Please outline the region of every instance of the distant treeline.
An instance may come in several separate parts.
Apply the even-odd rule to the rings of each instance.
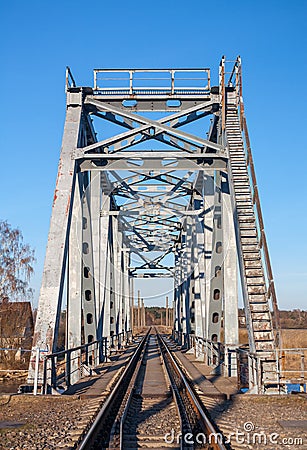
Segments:
[[[293,309],[295,310],[280,310],[279,313],[281,328],[286,329],[307,329],[307,311],[298,309]],[[239,309],[239,315],[240,317],[244,316],[244,311],[243,309]]]
[[[291,310],[293,311],[282,310],[279,312],[280,316],[281,327],[285,329],[307,329],[307,311],[303,311],[298,309]],[[152,307],[145,307],[146,325],[158,325],[162,324],[165,325],[166,321],[166,307],[150,306]],[[66,311],[62,311],[61,315],[58,339],[58,350],[64,349],[65,339],[66,317]],[[239,320],[240,328],[246,328],[245,319],[245,314],[243,309],[239,309],[239,318],[243,319],[245,320]],[[36,315],[34,311],[34,313],[34,318]]]
[[[300,329],[307,329],[307,311],[302,310],[298,309],[292,310],[281,310],[279,311],[281,326],[283,328],[287,328],[291,329],[295,328]],[[165,307],[152,306],[154,307],[145,307],[146,315],[146,321],[148,325],[155,324],[160,324],[161,316],[163,321],[165,317]],[[244,309],[239,309],[239,317],[245,317]],[[245,326],[245,324],[240,321],[240,327]]]

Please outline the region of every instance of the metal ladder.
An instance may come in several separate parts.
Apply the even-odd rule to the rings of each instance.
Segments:
[[[277,357],[272,318],[269,305],[265,275],[256,223],[256,219],[253,202],[250,178],[247,166],[247,158],[244,146],[236,101],[236,95],[234,91],[228,90],[226,108],[226,136],[229,152],[230,177],[235,201],[237,242],[239,253],[239,262],[245,300],[246,317],[249,336],[250,352],[260,356],[261,362],[261,384],[273,384],[278,382]]]

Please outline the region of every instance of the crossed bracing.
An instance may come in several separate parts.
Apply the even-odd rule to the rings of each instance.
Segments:
[[[80,162],[81,170],[88,170],[99,159],[98,166],[105,165],[112,183],[112,196],[117,206],[121,229],[127,246],[139,259],[138,263],[130,267],[130,276],[152,276],[147,271],[156,276],[156,271],[161,269],[164,276],[174,276],[174,267],[162,262],[174,250],[175,244],[179,242],[186,214],[202,214],[202,211],[191,211],[191,200],[196,187],[196,171],[200,169],[226,167],[227,161],[227,152],[225,148],[213,141],[183,131],[178,128],[217,112],[219,107],[218,100],[211,96],[211,100],[195,102],[194,106],[181,110],[160,119],[153,120],[130,111],[124,107],[120,108],[96,98],[95,96],[87,96],[84,103],[87,113],[121,126],[130,130],[76,149],[74,157]],[[132,148],[151,140],[168,145],[166,150],[137,149]]]
[[[152,139],[157,140],[177,149],[184,150],[190,153],[196,152],[203,153],[209,149],[214,153],[219,152],[224,153],[224,148],[220,145],[194,135],[177,129],[187,124],[218,111],[219,106],[217,102],[204,102],[186,110],[180,111],[172,115],[157,120],[153,120],[143,116],[134,114],[128,111],[100,101],[89,95],[85,100],[85,105],[89,105],[88,110],[90,113],[124,127],[129,128],[129,131],[95,143],[87,146],[81,149],[77,149],[76,156],[80,157],[94,153],[110,153],[121,151],[134,145]],[[186,119],[181,121],[180,118]]]

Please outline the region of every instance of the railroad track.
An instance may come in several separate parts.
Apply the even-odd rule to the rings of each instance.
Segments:
[[[225,450],[231,448],[223,443],[223,436],[209,417],[197,393],[183,373],[168,347],[167,342],[155,329],[150,329],[141,341],[136,351],[110,395],[103,405],[92,424],[85,432],[77,447],[78,450],[118,449],[129,450],[141,448],[149,448],[157,450],[167,448],[190,450],[199,448],[213,450]]]

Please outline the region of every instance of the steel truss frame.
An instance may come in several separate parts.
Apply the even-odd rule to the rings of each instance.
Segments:
[[[238,323],[237,262],[242,256],[239,250],[236,216],[236,201],[233,190],[226,128],[226,97],[225,72],[220,73],[220,86],[210,88],[210,69],[116,70],[95,70],[94,88],[77,87],[69,69],[66,71],[67,109],[57,183],[54,198],[33,346],[52,352],[56,351],[60,311],[67,296],[67,328],[66,347],[69,349],[123,332],[127,333],[132,324],[133,278],[160,278],[169,277],[174,279],[174,331],[177,339],[182,345],[191,346],[191,337],[198,336],[210,342],[220,342],[222,319],[225,345],[232,349],[238,347]],[[123,128],[127,130],[97,141],[92,120]],[[208,116],[212,118],[207,138],[202,137],[198,131],[192,133],[181,130]],[[248,295],[245,299],[251,346],[254,339]],[[159,72],[164,74],[169,85],[158,86],[156,76]],[[101,360],[101,355],[94,352],[89,363],[95,367]],[[30,363],[29,380],[33,378],[34,366]],[[70,378],[73,382],[79,378],[76,370]],[[80,356],[77,351],[71,357],[77,361]],[[156,142],[156,148],[150,148],[152,142]],[[102,77],[102,87],[97,80]],[[150,86],[152,78],[156,81]]]

